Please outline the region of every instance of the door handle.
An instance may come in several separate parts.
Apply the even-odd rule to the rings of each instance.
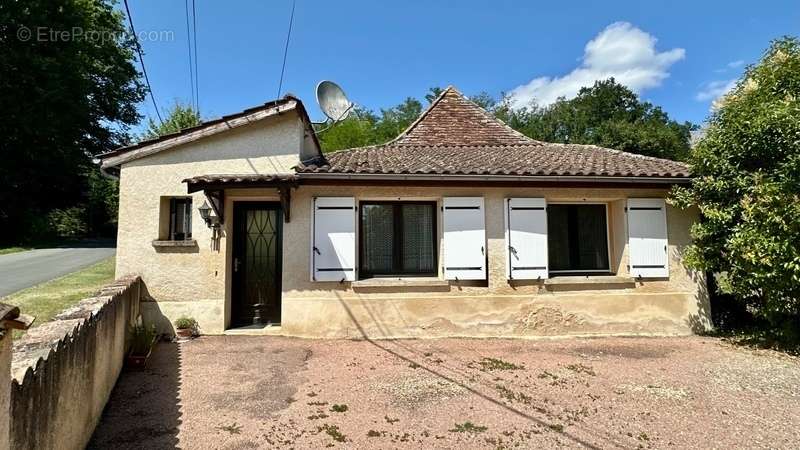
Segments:
[[[234,272],[238,272],[239,268],[240,262],[238,258],[234,258],[234,263],[233,261],[234,268]]]
[[[481,246],[481,254],[484,255],[484,246]]]

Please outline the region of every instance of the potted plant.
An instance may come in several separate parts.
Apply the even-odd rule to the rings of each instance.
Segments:
[[[188,317],[179,317],[174,323],[176,329],[176,333],[179,339],[189,339],[196,335],[198,326],[197,322],[195,319]]]
[[[127,367],[134,369],[143,369],[147,361],[150,356],[157,337],[154,325],[146,326],[140,320],[132,328],[132,337],[131,348],[126,361]]]

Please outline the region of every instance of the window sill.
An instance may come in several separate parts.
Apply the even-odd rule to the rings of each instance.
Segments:
[[[603,285],[617,287],[635,287],[635,282],[634,278],[629,277],[602,275],[591,275],[589,276],[559,276],[545,280],[544,284],[547,286],[580,286]]]
[[[187,247],[197,247],[197,241],[193,239],[191,240],[152,240],[152,246],[156,248],[164,248]]]
[[[353,288],[370,288],[393,287],[449,287],[449,282],[438,278],[432,277],[382,277],[380,278],[370,278],[356,281],[351,283]]]

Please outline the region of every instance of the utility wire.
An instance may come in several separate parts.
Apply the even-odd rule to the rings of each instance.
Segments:
[[[195,94],[194,72],[194,68],[192,60],[192,50],[191,31],[189,17],[189,0],[185,0],[185,6],[186,24],[187,34],[188,56],[189,66],[190,80],[191,98],[193,107],[196,111],[197,105]]]
[[[129,22],[140,61],[143,73],[154,108],[159,121],[163,124],[163,120],[160,114],[153,92],[147,73],[143,57],[143,53],[134,26],[128,3],[128,0],[124,0],[124,3]]]
[[[200,112],[199,75],[198,67],[197,44],[197,32],[196,11],[195,0],[192,0],[192,14],[193,22],[194,44],[194,67],[195,73],[194,77],[195,81],[195,94],[197,110],[198,115]]]
[[[280,98],[281,94],[284,75],[289,45],[293,22],[294,13],[295,13],[296,0],[293,0],[288,30],[285,45],[284,51],[283,60],[278,89],[277,96],[276,98]]]

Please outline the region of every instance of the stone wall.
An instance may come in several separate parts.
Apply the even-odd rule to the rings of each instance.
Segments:
[[[12,330],[5,330],[0,327],[0,448],[4,448],[8,446],[9,439],[10,419],[10,390],[11,380],[10,376],[11,370],[11,348]]]
[[[130,328],[139,315],[139,302],[145,287],[138,276],[121,279],[106,287],[95,297],[84,299],[75,306],[62,312],[52,321],[30,330],[13,345],[11,397],[10,449],[83,449],[89,440],[122,368],[129,342]]]

